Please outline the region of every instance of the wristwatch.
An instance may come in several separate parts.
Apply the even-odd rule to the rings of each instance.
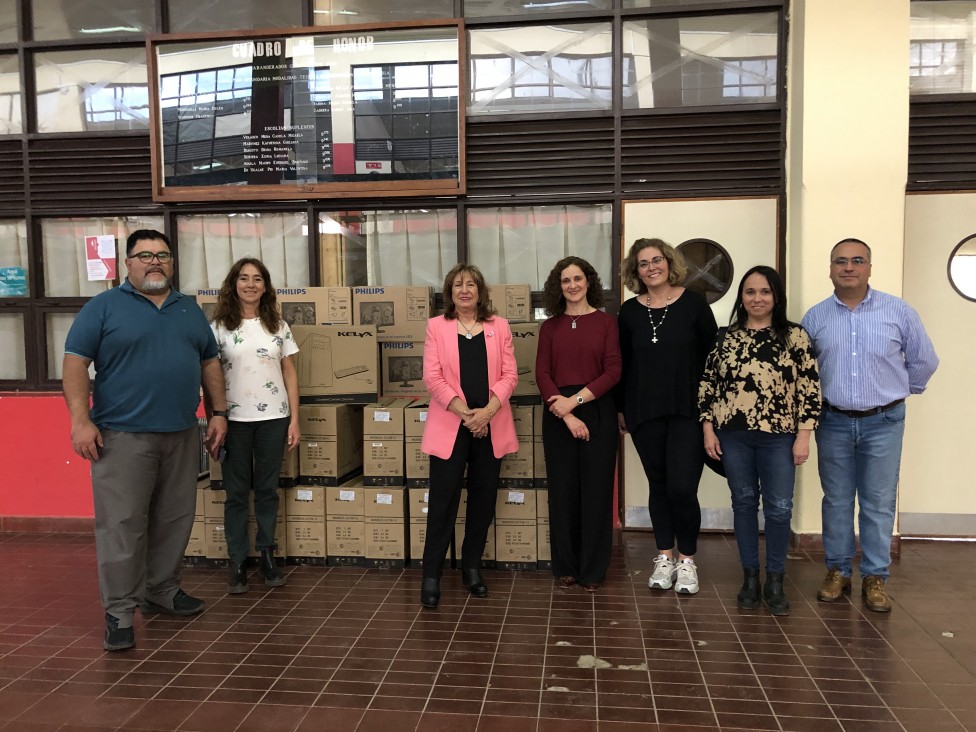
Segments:
[[[581,405],[584,404],[584,398],[581,394],[577,394],[576,397],[577,404]]]
[[[215,417],[219,417],[228,418],[228,410],[213,410],[211,414]]]

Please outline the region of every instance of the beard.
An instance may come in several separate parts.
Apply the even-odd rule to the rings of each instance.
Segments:
[[[143,282],[141,289],[144,292],[153,294],[163,292],[169,289],[171,283],[169,278],[165,276],[162,280],[156,279],[148,279],[148,272],[146,277]]]

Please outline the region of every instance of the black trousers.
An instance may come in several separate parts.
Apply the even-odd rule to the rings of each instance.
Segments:
[[[451,457],[446,460],[430,455],[430,487],[428,499],[428,521],[423,560],[423,578],[439,578],[443,568],[444,558],[452,539],[466,467],[468,497],[465,521],[465,535],[461,556],[461,567],[467,569],[475,569],[480,567],[488,532],[494,519],[501,459],[494,456],[490,432],[486,437],[476,439],[465,426],[460,424]]]
[[[573,414],[585,423],[590,433],[589,442],[575,438],[562,420],[547,411],[543,418],[543,442],[549,491],[550,539],[553,576],[571,576],[583,583],[603,583],[611,559],[613,523],[612,516],[614,478],[619,439],[616,412],[611,397],[605,396],[574,408]],[[580,387],[569,387],[560,390],[566,395],[576,393]]]
[[[703,434],[701,425],[696,418],[674,415],[645,421],[631,434],[635,448],[640,458],[648,481],[649,493],[649,511],[658,550],[674,549],[676,541],[680,554],[691,556],[697,552],[697,540],[701,524],[701,512],[697,494],[704,463]]]

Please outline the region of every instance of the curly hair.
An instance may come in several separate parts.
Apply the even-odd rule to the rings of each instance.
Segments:
[[[258,307],[258,315],[265,330],[270,334],[277,333],[281,323],[281,318],[275,290],[272,284],[270,274],[266,266],[257,258],[243,258],[235,262],[232,266],[221,286],[213,319],[216,324],[221,325],[232,331],[240,327],[242,320],[242,306],[237,291],[237,281],[244,266],[251,265],[257,269],[264,280],[265,290],[261,297]]]
[[[638,274],[638,256],[641,250],[650,247],[658,249],[668,262],[669,266],[668,284],[676,285],[683,281],[687,271],[687,267],[681,254],[671,245],[658,238],[642,238],[635,241],[621,264],[621,278],[623,286],[632,292],[638,295],[646,293],[647,287]]]
[[[542,300],[547,315],[554,316],[565,313],[566,307],[566,301],[562,291],[561,281],[563,271],[567,268],[574,265],[580,268],[587,281],[587,289],[586,298],[589,305],[598,309],[604,305],[604,289],[599,275],[593,266],[585,259],[575,256],[568,256],[558,261],[549,274],[542,289]]]
[[[477,318],[479,322],[491,319],[497,312],[491,303],[483,274],[476,266],[464,263],[458,263],[448,273],[445,278],[443,290],[443,297],[445,305],[444,316],[448,319],[458,318],[452,294],[454,281],[461,275],[468,275],[473,279],[478,289]]]

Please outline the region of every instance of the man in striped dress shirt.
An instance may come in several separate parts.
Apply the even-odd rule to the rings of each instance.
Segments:
[[[801,320],[817,355],[825,409],[816,433],[819,472],[824,493],[822,507],[823,541],[827,574],[817,594],[818,600],[831,602],[850,592],[855,551],[854,515],[855,495],[859,505],[860,571],[864,604],[874,612],[890,612],[891,602],[886,592],[904,426],[906,397],[923,392],[940,361],[916,311],[900,298],[870,288],[871,250],[863,241],[849,238],[838,242],[831,251],[830,274],[835,294],[811,308]]]

